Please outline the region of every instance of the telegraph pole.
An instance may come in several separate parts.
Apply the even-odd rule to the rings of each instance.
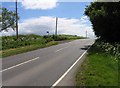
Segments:
[[[57,28],[58,24],[57,26],[58,22],[58,18],[56,16],[56,24],[55,35],[57,38]]]
[[[16,37],[18,40],[18,17],[17,4],[17,0],[16,0],[15,4],[16,10]]]
[[[86,39],[87,37],[87,29],[86,31]]]

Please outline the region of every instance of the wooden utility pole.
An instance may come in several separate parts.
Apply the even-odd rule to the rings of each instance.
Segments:
[[[87,37],[87,29],[86,31],[86,39]]]
[[[17,0],[16,0],[15,4],[16,10],[16,37],[18,40],[18,17],[17,4]]]
[[[55,35],[57,38],[57,30],[58,18],[56,16],[56,26]]]

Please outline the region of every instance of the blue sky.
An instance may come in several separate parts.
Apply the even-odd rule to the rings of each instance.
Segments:
[[[23,34],[33,33],[42,35],[46,34],[46,31],[50,31],[52,35],[53,33],[54,35],[55,17],[58,17],[58,29],[59,29],[58,33],[61,34],[70,34],[74,35],[85,36],[85,31],[88,31],[88,35],[89,37],[93,37],[94,35],[92,31],[91,23],[90,22],[88,17],[84,15],[84,11],[86,6],[90,4],[90,2],[57,2],[57,0],[53,0],[56,2],[39,3],[40,0],[37,1],[35,0],[37,2],[32,2],[25,0],[23,2],[19,2],[18,5],[18,13],[20,17],[19,24],[19,28],[20,32],[18,33]],[[4,2],[3,1],[2,6],[5,7],[10,10],[13,11],[15,10],[15,3],[13,2]],[[3,35],[13,35],[15,34],[14,31],[7,33],[9,32],[3,32]],[[26,30],[26,32],[24,31],[23,33],[23,30]],[[37,23],[39,24],[34,24]],[[80,32],[82,33],[77,33]],[[39,32],[41,33],[38,33]]]
[[[86,5],[88,5],[91,3],[89,2],[59,2],[56,8],[43,10],[41,9],[37,9],[35,10],[31,9],[27,9],[27,10],[23,7],[21,2],[19,2],[18,5],[18,11],[20,12],[18,12],[21,19],[21,20],[23,19],[27,19],[32,17],[35,18],[33,17],[46,16],[52,16],[59,17],[74,18],[81,18],[79,17],[83,16]],[[15,3],[13,2],[3,2],[3,3],[2,5],[10,10],[14,11],[15,9]]]

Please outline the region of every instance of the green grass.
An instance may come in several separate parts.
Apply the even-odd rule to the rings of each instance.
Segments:
[[[11,49],[3,50],[0,54],[2,54],[2,57],[5,57],[18,54],[23,53],[34,50],[46,47],[52,46],[53,45],[57,45],[59,43],[55,41],[50,41],[52,42],[47,43],[43,45],[44,44],[31,45],[22,47],[16,48]]]
[[[85,61],[83,63],[76,75],[76,86],[98,86],[96,87],[104,86],[118,86],[118,59],[114,56],[103,51],[98,47],[94,44],[89,51]],[[100,87],[102,88],[104,87]]]
[[[28,34],[30,35],[19,35],[19,39],[17,40],[16,41],[16,36],[3,36],[2,39],[2,50],[4,50],[16,48],[23,47],[31,45],[43,44],[47,43],[47,39],[45,39],[41,36],[36,35],[32,34]]]
[[[85,39],[85,37],[82,37],[74,35],[59,35],[59,37],[63,38],[64,40],[64,38],[68,40],[72,40],[79,39]]]
[[[65,41],[69,40],[70,42],[70,40],[81,39],[82,37],[70,35],[59,35],[56,37],[52,35],[46,36],[41,36],[33,34],[30,34],[26,35],[19,35],[19,39],[17,40],[16,41],[16,36],[6,36],[0,37],[0,41],[1,39],[0,45],[2,42],[2,46],[0,46],[0,51],[1,49],[0,53],[0,57],[5,57],[18,54],[34,50],[50,46],[55,45],[61,42],[57,42],[59,41]]]

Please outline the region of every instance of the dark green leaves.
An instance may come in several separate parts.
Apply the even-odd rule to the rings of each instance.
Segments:
[[[115,41],[113,42],[117,41],[115,42],[120,42],[120,37],[119,39],[120,31],[119,33],[120,25],[120,2],[93,2],[95,3],[91,3],[91,5],[86,7],[85,12],[86,15],[90,17],[90,20],[93,26],[96,36],[100,37],[101,39],[106,40],[111,42]]]

